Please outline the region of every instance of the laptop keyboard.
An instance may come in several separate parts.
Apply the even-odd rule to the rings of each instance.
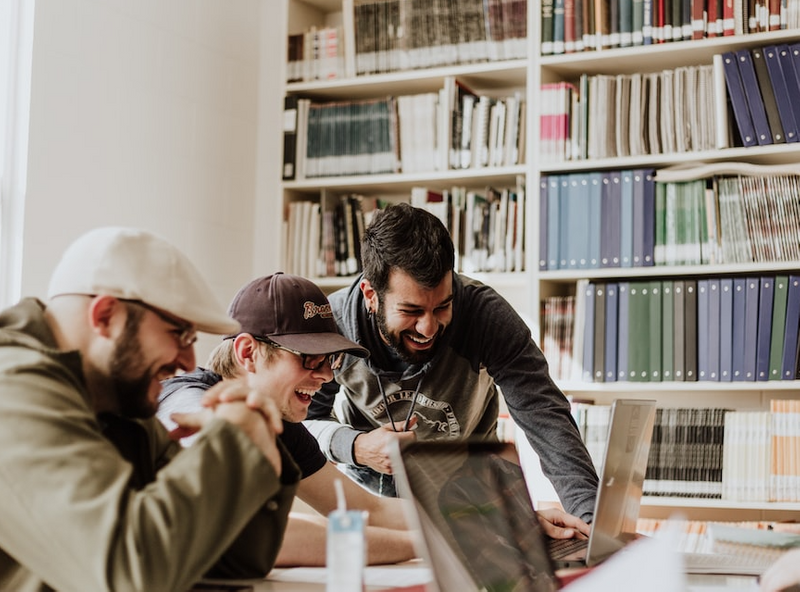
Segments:
[[[551,558],[558,559],[566,556],[585,548],[588,544],[588,539],[578,539],[574,538],[566,539],[556,539],[550,538],[548,541],[548,548]]]

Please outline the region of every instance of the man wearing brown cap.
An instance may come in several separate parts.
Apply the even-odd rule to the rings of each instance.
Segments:
[[[333,371],[340,366],[346,353],[363,359],[368,354],[365,349],[339,334],[326,297],[313,282],[299,276],[278,273],[252,281],[240,289],[230,305],[229,314],[241,324],[241,330],[225,338],[210,356],[209,367],[166,381],[161,395],[158,415],[169,427],[173,427],[170,418],[175,411],[195,411],[205,403],[217,400],[216,391],[206,392],[217,384],[244,378],[255,391],[273,399],[283,416],[283,430],[279,438],[299,466],[303,476],[297,491],[297,496],[324,516],[336,508],[335,480],[341,478],[348,508],[367,510],[369,517],[366,536],[369,563],[386,563],[406,560],[415,556],[411,536],[406,529],[399,500],[376,496],[347,478],[323,456],[316,441],[300,422],[305,419],[312,395],[333,377]],[[276,565],[325,565],[326,520],[318,515],[292,513]]]
[[[182,429],[200,434],[191,450],[183,450],[154,417],[161,381],[179,371],[195,368],[194,344],[197,330],[225,335],[238,331],[238,323],[225,313],[191,262],[171,244],[148,232],[123,228],[100,228],[82,235],[66,250],[51,279],[47,304],[31,297],[0,313],[0,583],[0,590],[184,591],[206,574],[221,577],[258,577],[268,573],[274,562],[300,473],[276,436],[283,428],[274,403],[253,392],[242,382],[231,382],[218,403],[198,413],[175,416]]]

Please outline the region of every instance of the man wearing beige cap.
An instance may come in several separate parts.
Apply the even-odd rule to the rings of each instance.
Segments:
[[[181,449],[154,416],[162,379],[195,368],[194,342],[197,330],[225,335],[239,331],[239,324],[225,313],[191,262],[171,244],[148,232],[123,228],[100,228],[80,236],[64,253],[50,281],[47,304],[31,297],[0,313],[0,559],[0,590],[121,591],[184,591],[205,575],[242,578],[264,576],[274,563],[300,473],[276,436],[283,429],[274,403],[252,391],[243,383],[231,381],[227,386],[230,401],[221,400],[198,413],[174,417],[183,431],[200,433],[192,449]]]
[[[241,288],[230,305],[229,314],[241,324],[241,330],[226,337],[211,354],[208,366],[166,381],[160,399],[158,417],[170,427],[174,427],[170,418],[175,411],[194,411],[201,408],[204,401],[215,400],[214,391],[206,392],[215,385],[244,377],[254,390],[274,400],[284,419],[283,430],[279,438],[298,464],[303,476],[296,495],[324,516],[336,508],[335,480],[341,478],[348,508],[368,511],[366,537],[369,563],[386,563],[407,560],[415,556],[411,535],[406,529],[400,500],[376,496],[345,476],[322,454],[316,441],[300,422],[305,419],[312,395],[326,382],[330,381],[347,354],[363,359],[368,351],[338,332],[327,298],[312,281],[295,275],[277,273],[255,279]],[[324,517],[307,513],[291,513],[277,565],[326,565],[326,523]]]

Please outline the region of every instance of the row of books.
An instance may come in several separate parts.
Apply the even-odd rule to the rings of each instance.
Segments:
[[[800,318],[800,275],[756,276],[626,282],[577,282],[578,297],[560,307],[557,301],[552,306],[563,317],[553,324],[545,315],[542,322],[543,330],[551,330],[541,338],[545,355],[559,358],[553,375],[556,379],[592,382],[739,381],[794,380],[799,379],[798,341]]]
[[[353,11],[353,34],[355,54],[355,75],[361,75],[474,62],[521,58],[526,57],[527,17],[527,0],[437,0],[433,3],[425,0],[344,0],[344,26],[349,24],[349,11]]]
[[[800,501],[800,400],[771,400],[769,410],[748,410],[738,411],[720,408],[657,408],[643,489],[643,495],[719,499],[730,501],[761,501],[784,502]],[[572,412],[592,459],[598,467],[604,456],[611,407],[573,400]]]
[[[725,448],[723,458],[722,494],[727,499],[738,501],[800,501],[800,400],[771,400],[769,411],[748,411],[730,412],[726,415],[725,428]]]
[[[301,33],[288,35],[286,82],[293,82],[342,79],[345,75],[344,41],[342,27],[312,27]]]
[[[439,92],[374,99],[322,102],[289,95],[284,100],[284,180],[334,176],[404,172],[409,173],[454,169],[510,166],[524,162],[526,101],[518,94],[494,98],[476,93],[450,75]]]
[[[454,243],[456,255],[456,269],[464,273],[483,272],[516,272],[525,270],[525,189],[523,177],[518,177],[516,186],[512,188],[486,187],[483,191],[469,190],[463,187],[454,187],[448,191],[439,191],[424,187],[412,188],[411,204],[429,211],[438,217],[449,231]]]
[[[655,246],[655,171],[650,168],[633,170],[545,175],[540,178],[539,270],[590,269],[605,267],[635,267],[652,266]]]
[[[539,269],[544,270],[620,267],[624,268],[657,265],[688,265],[800,261],[800,175],[775,173],[780,167],[728,163],[703,169],[709,171],[738,171],[744,174],[734,176],[712,174],[708,177],[686,181],[667,179],[691,177],[691,170],[683,170],[677,176],[667,169],[658,172],[648,169],[545,175],[540,180]]]
[[[541,14],[541,55],[561,54],[618,47],[639,46],[686,40],[747,34],[800,27],[800,7],[797,0],[701,0],[543,0]]]
[[[715,71],[712,65],[682,67],[650,73],[581,75],[577,85],[567,82],[546,83],[541,86],[542,111],[540,117],[540,137],[543,161],[553,162],[676,153],[708,150],[729,146],[727,115],[724,85],[715,84]]]
[[[577,366],[573,368],[573,364],[577,364],[577,360],[573,359],[573,347],[575,304],[575,295],[567,296],[553,296],[545,298],[540,304],[541,334],[540,347],[547,360],[551,376],[557,379],[569,379],[573,374],[580,375],[580,370]]]
[[[523,271],[525,252],[525,193],[523,180],[519,178],[517,186],[510,188],[487,187],[480,191],[457,187],[442,191],[421,187],[412,188],[410,199],[412,205],[426,209],[438,217],[449,231],[453,240],[456,254],[456,270],[466,273],[490,271],[504,272]],[[332,195],[324,191],[319,201],[301,200],[289,203],[285,225],[286,243],[284,267],[287,272],[307,277],[351,276],[361,271],[360,241],[375,212],[391,201],[382,198],[355,194]]]
[[[800,179],[797,175],[743,176],[733,177],[722,176],[686,182],[656,182],[656,222],[654,260],[655,265],[680,265],[793,261],[800,261]]]
[[[800,90],[800,42],[727,52],[715,57],[715,61],[722,61],[726,85],[736,126],[742,145],[749,146],[800,142],[800,105],[796,99]]]
[[[426,0],[342,0],[342,26],[315,26],[288,35],[287,82],[293,82],[349,78],[356,76],[467,63],[525,58],[527,54],[527,0],[437,0],[433,3]]]

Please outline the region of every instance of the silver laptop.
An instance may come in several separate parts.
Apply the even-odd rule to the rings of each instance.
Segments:
[[[592,530],[588,540],[553,540],[550,546],[551,557],[557,567],[593,566],[601,562],[639,536],[636,531],[656,412],[656,402],[652,400],[617,399],[612,404],[607,440],[593,516]]]
[[[428,441],[411,443],[401,449],[396,443],[391,451],[398,492],[406,502],[408,525],[419,533],[418,553],[431,568],[434,584],[430,589],[442,592],[503,591],[550,592],[560,588],[547,548],[546,539],[533,509],[514,444],[494,442],[469,442]]]
[[[529,579],[528,590],[548,590],[559,585],[554,570],[561,567],[595,565],[634,539],[655,414],[655,401],[617,400],[612,406],[603,476],[596,502],[594,523],[589,540],[578,541],[584,548],[554,555],[538,523],[519,462],[515,445],[506,443],[468,442],[449,443],[440,441],[418,442],[392,452],[399,495],[410,502],[409,522],[422,532],[420,553],[434,569],[434,577],[442,590],[503,589],[491,567],[493,560],[499,567],[495,571]]]

